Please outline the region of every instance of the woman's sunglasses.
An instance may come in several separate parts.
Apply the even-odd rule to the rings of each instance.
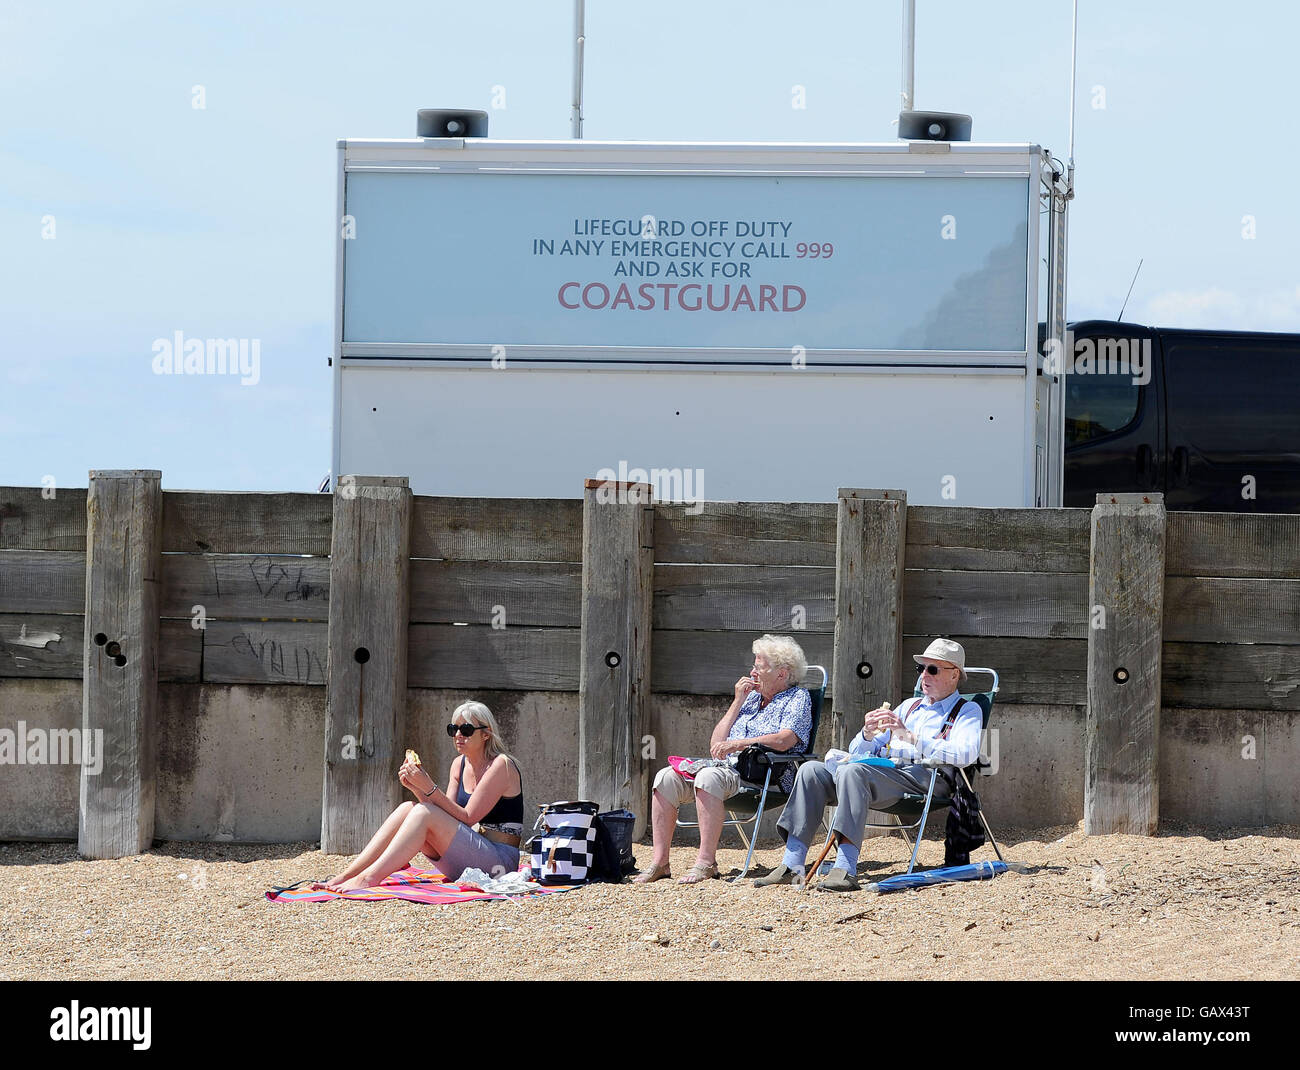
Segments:
[[[924,665],[918,663],[916,667],[916,671],[919,676],[922,673],[927,673],[931,675],[937,675],[940,671],[941,667],[932,663]]]
[[[446,730],[449,737],[453,737],[458,733],[466,738],[470,737],[475,731],[482,730],[486,730],[485,726],[477,726],[466,723],[459,724],[447,724]]]

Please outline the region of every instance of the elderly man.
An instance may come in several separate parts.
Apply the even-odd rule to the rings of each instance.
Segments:
[[[927,793],[931,769],[918,763],[924,758],[944,761],[935,796],[949,796],[954,767],[966,767],[978,758],[983,715],[977,704],[963,699],[956,689],[965,676],[965,651],[959,643],[936,638],[921,655],[913,655],[921,682],[922,698],[907,701],[895,712],[882,708],[868,712],[849,749],[849,757],[832,769],[822,762],[809,762],[800,767],[791,796],[776,825],[787,843],[782,863],[769,875],[754,882],[757,887],[792,883],[803,877],[809,843],[828,803],[838,807],[832,831],[839,839],[835,868],[817,888],[827,891],[851,891],[859,888],[856,874],[861,840],[869,810],[890,806],[908,793]],[[859,760],[871,756],[888,756],[896,765],[864,764]]]

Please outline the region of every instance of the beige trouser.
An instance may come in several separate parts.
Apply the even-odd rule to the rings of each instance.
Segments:
[[[739,792],[741,783],[738,773],[730,766],[705,768],[695,778],[693,782],[685,779],[670,766],[662,769],[656,776],[654,786],[667,804],[675,809],[693,801],[696,787],[719,799],[726,799]]]

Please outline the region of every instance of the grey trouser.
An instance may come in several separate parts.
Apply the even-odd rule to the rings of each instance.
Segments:
[[[901,800],[905,793],[926,793],[932,770],[920,765],[910,765],[899,768],[846,762],[838,766],[832,776],[823,762],[811,761],[800,766],[791,795],[776,825],[784,839],[792,835],[809,846],[827,805],[838,806],[832,829],[856,847],[860,844],[869,811],[886,807]],[[947,799],[951,793],[941,773],[935,787],[935,800]]]

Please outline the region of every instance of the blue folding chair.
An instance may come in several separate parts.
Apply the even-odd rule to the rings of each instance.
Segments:
[[[944,809],[951,805],[951,798],[934,798],[941,762],[926,759],[919,763],[932,770],[926,794],[907,793],[896,803],[876,811],[896,817],[900,821],[898,825],[868,822],[865,827],[899,831],[912,848],[907,874],[912,874],[927,819],[933,808]],[[999,675],[991,668],[969,667],[965,670],[968,677],[973,674],[986,674],[992,677],[992,686],[988,691],[962,692],[962,697],[978,705],[982,715],[982,733],[988,732],[993,705],[999,689]],[[990,767],[982,751],[971,765],[957,770],[969,791],[974,792],[967,772],[973,769],[977,775],[987,773]],[[1005,861],[981,807],[979,813],[981,822],[999,861]],[[919,677],[912,697],[922,697]],[[829,871],[829,858],[818,872]],[[834,834],[828,822],[828,842]],[[909,836],[908,832],[915,832],[915,841]]]
[[[759,823],[767,807],[784,806],[789,797],[779,786],[786,769],[792,764],[796,765],[819,758],[812,750],[820,722],[828,679],[827,669],[819,665],[809,665],[808,674],[820,673],[820,686],[808,687],[811,703],[811,725],[807,749],[781,752],[759,745],[758,762],[766,768],[763,784],[742,782],[740,792],[726,800],[727,818],[722,825],[737,827],[748,850],[742,871],[730,881],[735,882],[746,876],[752,861]],[[676,823],[678,827],[697,828],[699,822],[683,820],[679,817]]]

